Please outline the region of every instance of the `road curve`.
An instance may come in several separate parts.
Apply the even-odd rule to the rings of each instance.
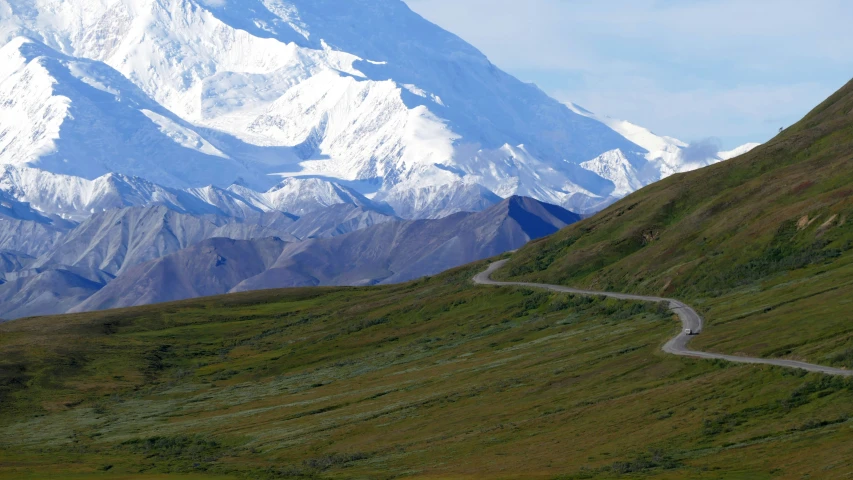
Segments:
[[[585,290],[556,285],[521,282],[499,282],[491,279],[491,274],[505,264],[509,260],[501,260],[490,265],[488,269],[473,277],[474,282],[482,285],[505,286],[518,286],[551,290],[557,292],[580,295],[603,296],[624,300],[630,300],[652,302],[667,302],[671,310],[679,316],[683,325],[682,331],[663,346],[663,351],[675,355],[687,357],[706,359],[719,359],[737,363],[756,364],[764,364],[801,369],[807,371],[848,377],[853,376],[853,371],[784,359],[769,359],[728,355],[690,350],[686,347],[692,337],[686,333],[687,328],[699,335],[703,329],[703,320],[693,308],[677,300],[667,298]]]

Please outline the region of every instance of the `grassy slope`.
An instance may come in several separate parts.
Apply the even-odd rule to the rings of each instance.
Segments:
[[[706,333],[694,340],[693,346],[708,350],[764,356],[782,356],[853,368],[853,142],[853,82],[771,142],[742,157],[694,172],[674,176],[637,192],[597,215],[522,249],[497,277],[524,279],[604,289],[667,295],[687,300],[699,308],[709,322]]]
[[[666,356],[659,351],[662,343],[679,329],[678,322],[655,305],[580,298],[521,289],[474,287],[468,280],[484,262],[412,284],[366,289],[319,289],[260,292],[119,311],[18,321],[0,325],[0,478],[395,478],[610,478],[624,472],[666,478],[803,478],[804,473],[839,479],[850,472],[853,455],[853,382],[770,367],[740,366]]]

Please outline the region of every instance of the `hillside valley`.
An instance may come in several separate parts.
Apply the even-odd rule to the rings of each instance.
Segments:
[[[848,84],[778,137],[747,154],[697,172],[677,175],[641,190],[599,214],[519,251],[496,277],[568,284],[572,286],[677,297],[699,308],[713,334],[696,338],[696,347],[722,352],[803,359],[853,368],[853,326],[849,301],[853,296],[851,253],[853,246],[853,228],[848,220],[853,212],[853,118],[853,84]]]

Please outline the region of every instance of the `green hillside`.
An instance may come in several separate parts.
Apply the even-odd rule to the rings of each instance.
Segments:
[[[853,82],[770,142],[743,156],[691,173],[676,175],[639,191],[599,214],[522,249],[495,278],[522,279],[617,291],[667,295],[688,301],[707,318],[707,331],[691,345],[705,350],[770,357],[788,357],[853,369],[853,152]]]
[[[322,288],[257,292],[115,311],[21,320],[0,324],[0,479],[280,479],[284,478],[551,479],[661,478],[666,479],[848,479],[853,468],[853,380],[782,368],[690,359],[664,354],[660,348],[681,326],[663,305],[581,297],[520,288],[475,286],[469,279],[489,263],[483,262],[408,284],[370,288]],[[643,189],[608,210],[514,254],[503,276],[606,289],[672,295],[698,306],[709,322],[691,346],[712,350],[807,359],[819,363],[853,367],[853,252],[853,88],[850,84],[794,127],[752,154]]]
[[[659,346],[680,327],[667,311],[654,305],[575,297],[521,289],[473,287],[468,280],[485,262],[414,284],[369,289],[314,289],[253,293],[120,311],[18,321],[0,325],[0,478],[221,478],[545,478],[611,478],[625,473],[666,478],[795,478],[819,468],[829,475],[847,474],[853,454],[853,381],[772,367],[739,366],[665,356]]]

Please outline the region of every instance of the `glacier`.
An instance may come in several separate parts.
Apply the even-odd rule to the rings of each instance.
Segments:
[[[414,13],[399,0],[0,0],[0,190],[42,212],[77,221],[107,209],[163,203],[187,213],[247,216],[274,210],[300,215],[338,203],[384,210],[404,218],[438,218],[462,211],[482,210],[516,194],[531,197],[582,213],[591,213],[647,184],[674,173],[700,167],[748,150],[750,146],[697,161],[683,156],[687,144],[556,101],[534,85],[523,83],[495,66],[474,47]]]

